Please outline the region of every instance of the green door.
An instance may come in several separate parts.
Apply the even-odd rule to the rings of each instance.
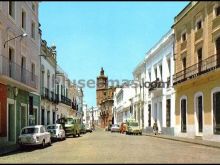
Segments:
[[[26,122],[27,124],[27,111],[25,106],[21,106],[21,129],[27,125]]]
[[[8,104],[8,140],[11,141],[15,141],[15,114],[14,105],[12,104]]]

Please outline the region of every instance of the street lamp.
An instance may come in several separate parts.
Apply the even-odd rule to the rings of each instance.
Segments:
[[[4,49],[6,44],[6,43],[10,41],[19,37],[23,37],[22,38],[27,36],[27,34],[25,33],[22,34],[8,40],[4,42]]]

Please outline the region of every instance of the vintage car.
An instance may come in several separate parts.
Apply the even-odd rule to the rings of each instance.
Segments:
[[[120,126],[117,124],[113,124],[111,127],[111,132],[119,132],[120,130]]]
[[[128,120],[126,123],[127,127],[126,134],[132,134],[139,135],[137,134],[142,135],[142,130],[139,125],[138,122],[137,122],[134,120]]]
[[[63,127],[64,128],[66,137],[69,136],[73,135],[71,136],[76,137],[77,134],[79,138],[80,134],[81,124],[81,122],[80,118],[76,117],[69,117],[65,118],[61,118],[56,121],[57,124],[61,124]]]
[[[85,124],[81,124],[80,134],[81,132],[81,134],[85,134],[86,132]]]
[[[63,128],[61,124],[50,124],[52,125],[47,125],[47,129],[49,133],[50,131],[51,135],[51,139],[57,139],[64,140],[66,138],[64,129]]]
[[[46,144],[51,145],[51,137],[50,133],[46,131],[45,127],[42,125],[35,125],[33,126],[29,126],[22,128],[20,135],[18,139],[18,142],[21,148],[22,147],[25,145],[42,145],[42,147],[45,147]]]
[[[91,134],[92,130],[92,129],[90,125],[89,124],[85,124],[85,126],[86,132],[90,132]]]

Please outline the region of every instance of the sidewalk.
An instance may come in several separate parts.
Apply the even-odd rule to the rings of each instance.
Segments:
[[[15,151],[19,148],[19,145],[11,143],[0,143],[0,156],[1,156],[8,153]]]
[[[215,148],[219,148],[220,150],[220,142],[210,141],[197,139],[193,139],[180,137],[165,135],[161,134],[159,135],[155,135],[152,133],[143,133],[143,135],[148,136],[150,136],[156,138],[160,138],[170,140],[183,142],[188,143],[200,145],[211,147]]]

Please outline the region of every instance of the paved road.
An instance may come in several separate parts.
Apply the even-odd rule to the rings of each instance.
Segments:
[[[31,148],[27,150],[21,151],[16,152],[6,156],[0,157],[0,163],[220,163],[220,149],[191,144],[187,143],[168,140],[145,136],[138,136],[124,135],[117,133],[106,132],[102,130],[97,130],[92,133],[88,133],[80,137],[72,138],[68,138],[64,141],[58,142],[53,143],[52,146],[43,149],[37,148]]]

